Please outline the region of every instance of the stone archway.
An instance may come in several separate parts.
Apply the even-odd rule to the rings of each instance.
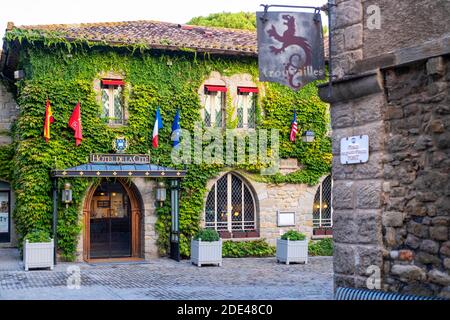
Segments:
[[[132,259],[141,258],[142,239],[142,231],[141,224],[143,209],[141,196],[137,188],[132,184],[128,184],[121,178],[111,180],[111,183],[120,184],[129,200],[128,206],[130,216],[129,217],[130,239],[130,253],[128,258]],[[86,261],[92,260],[91,251],[91,217],[94,211],[93,201],[96,191],[101,184],[93,184],[87,192],[84,202],[83,209],[83,224],[84,228],[83,237],[83,259]],[[103,183],[109,180],[103,180],[102,183]]]

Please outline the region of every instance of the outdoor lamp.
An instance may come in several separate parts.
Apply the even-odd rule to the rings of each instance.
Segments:
[[[307,130],[307,132],[306,130],[302,136],[302,141],[305,142],[309,143],[314,141],[315,137],[315,135],[313,131],[309,130]]]
[[[161,181],[157,183],[156,192],[156,201],[159,202],[160,206],[161,207],[162,207],[164,202],[166,199],[166,188],[164,182]]]
[[[67,208],[69,203],[72,203],[72,195],[71,184],[69,183],[65,183],[64,185],[64,189],[62,192],[62,202],[66,204],[66,208]]]

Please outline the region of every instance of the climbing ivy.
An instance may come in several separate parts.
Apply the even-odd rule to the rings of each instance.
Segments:
[[[52,212],[52,200],[50,171],[79,165],[86,162],[90,153],[112,153],[112,140],[119,134],[125,136],[129,144],[128,153],[149,153],[153,162],[174,167],[170,157],[172,146],[170,139],[171,123],[177,109],[181,110],[181,128],[193,131],[195,121],[201,120],[198,88],[213,70],[227,76],[239,73],[249,73],[257,83],[257,61],[253,58],[198,55],[190,50],[175,52],[150,50],[143,47],[137,51],[128,47],[111,47],[104,44],[70,43],[56,35],[48,39],[35,32],[24,32],[14,29],[6,34],[6,42],[21,41],[20,68],[25,70],[26,78],[17,82],[17,92],[20,114],[13,128],[12,134],[14,141],[11,146],[0,148],[0,177],[12,181],[16,194],[16,207],[14,216],[20,239],[30,231],[36,229],[51,230]],[[258,176],[260,164],[248,164],[239,167],[251,172],[255,179],[272,183],[317,183],[319,178],[329,172],[331,160],[330,140],[327,136],[328,118],[326,105],[319,100],[315,84],[309,84],[297,93],[284,86],[273,84],[264,84],[265,95],[257,105],[257,125],[263,128],[276,128],[280,130],[280,157],[296,157],[302,165],[303,169],[288,175]],[[188,256],[190,239],[198,230],[203,208],[207,182],[225,168],[221,165],[192,164],[187,167],[188,172],[182,183],[180,207],[180,247],[182,256]],[[120,72],[126,75],[125,81],[131,88],[127,94],[129,116],[127,125],[119,127],[108,127],[100,117],[101,107],[97,101],[93,83],[100,73],[109,71]],[[74,260],[78,237],[81,230],[80,212],[84,196],[92,183],[99,183],[98,179],[74,179],[59,180],[59,189],[66,180],[72,184],[74,202],[67,208],[59,202],[58,247],[61,255],[69,260]],[[158,234],[157,244],[162,254],[167,253],[170,224],[170,200],[157,210],[156,230]],[[289,132],[295,106],[301,130],[306,128],[314,130],[316,137],[315,143],[289,142]],[[66,124],[77,101],[81,103],[84,142],[76,148],[73,136],[73,131]],[[156,150],[150,147],[156,107],[160,105],[165,127],[159,132],[161,146]],[[55,120],[51,127],[51,139],[47,144],[42,137],[46,98],[50,100]]]

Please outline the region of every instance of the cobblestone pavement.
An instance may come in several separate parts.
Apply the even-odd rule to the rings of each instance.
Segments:
[[[224,259],[222,267],[210,266],[196,267],[185,260],[178,262],[165,258],[156,259],[139,263],[76,264],[70,263],[59,263],[54,270],[35,270],[27,272],[19,270],[17,262],[15,267],[10,263],[8,268],[1,267],[2,263],[0,259],[0,299],[126,299],[173,300],[184,299],[188,300],[215,299],[221,300],[236,299],[247,299],[251,300],[266,299],[270,300],[281,299],[332,299],[332,257],[311,257],[307,265],[299,264],[287,265],[277,264],[274,258],[252,258]],[[66,269],[71,266],[79,267],[81,283],[80,289],[71,289],[67,287],[68,280],[71,274]]]

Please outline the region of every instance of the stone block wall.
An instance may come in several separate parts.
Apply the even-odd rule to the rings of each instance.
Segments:
[[[384,108],[385,100],[382,94],[377,93],[347,102],[332,104],[331,110],[333,142],[333,166],[332,170],[333,182],[333,217],[334,261],[335,282],[336,286],[354,287],[366,287],[367,278],[371,275],[369,266],[377,266],[381,271],[383,264],[382,227],[381,222],[383,181],[382,176],[383,171],[384,129],[381,116]],[[340,140],[345,137],[365,134],[369,135],[369,162],[362,164],[356,164],[344,165],[340,163]]]

